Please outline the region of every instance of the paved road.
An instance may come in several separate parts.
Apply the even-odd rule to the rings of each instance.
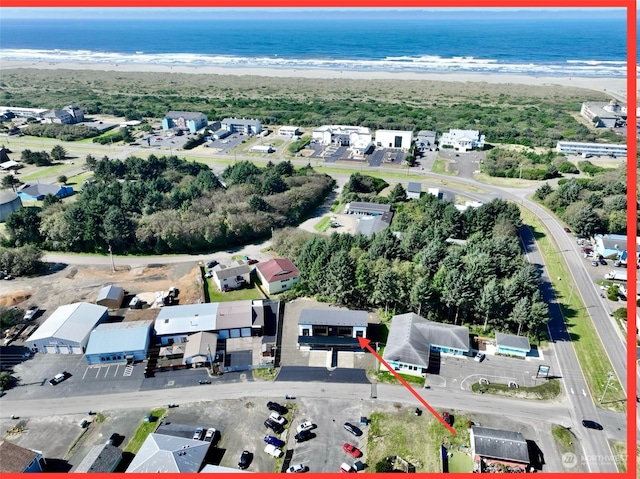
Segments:
[[[544,209],[525,197],[533,192],[533,188],[514,189],[494,187],[476,183],[473,179],[456,178],[446,175],[440,175],[420,170],[411,173],[424,175],[425,180],[435,185],[446,184],[449,189],[455,189],[454,185],[459,185],[466,197],[486,202],[497,197],[518,201],[532,211],[545,225],[555,240],[560,251],[567,252],[565,257],[575,285],[576,293],[580,295],[592,319],[609,357],[615,373],[626,391],[626,342],[616,323],[607,313],[598,291],[585,269],[585,265],[578,253],[572,239],[562,229],[562,225]],[[567,371],[562,376],[568,391],[573,390],[575,408],[571,422],[578,427],[582,417],[600,420],[600,411],[595,408],[594,399],[590,397],[581,372],[572,365],[563,363],[569,360],[570,352],[566,349],[558,355],[565,357],[559,361]],[[109,257],[100,258],[83,256],[51,254],[44,257],[47,261],[71,264],[82,264],[89,262],[96,264],[110,264]],[[584,446],[588,455],[592,449],[602,454],[609,453],[608,444],[600,437],[589,436]],[[266,247],[270,243],[266,242],[259,245],[250,245],[236,252],[215,253],[226,260],[226,255],[243,254],[257,257],[260,250]],[[212,255],[186,255],[184,256],[162,256],[162,263],[177,263],[187,261],[199,261]],[[120,260],[133,267],[158,262],[158,257],[116,258],[116,267]],[[553,347],[568,348],[565,341],[560,340],[565,333],[558,319],[553,319],[551,326],[558,339]],[[149,154],[149,149],[127,147],[119,148],[103,147],[115,153],[125,149],[127,154]],[[589,465],[592,471],[612,471],[607,465],[597,462]],[[217,156],[209,153],[189,152],[189,156],[211,159]],[[351,165],[333,164],[332,167],[344,169],[346,175],[355,168]],[[398,173],[399,169],[380,167],[376,171]],[[306,164],[309,159],[294,159],[293,163]],[[74,154],[83,151],[81,146],[73,145]],[[557,304],[550,302],[551,309],[557,313]],[[90,149],[95,152],[97,145],[90,145]],[[256,158],[242,157],[240,159],[256,160]],[[552,295],[553,291],[547,291],[546,295]],[[582,389],[586,392],[580,397]],[[552,296],[547,298],[553,300]]]

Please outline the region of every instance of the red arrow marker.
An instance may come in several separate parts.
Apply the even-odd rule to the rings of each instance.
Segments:
[[[392,373],[404,387],[408,389],[418,400],[421,403],[449,430],[452,434],[456,434],[455,430],[445,422],[443,418],[419,395],[399,374],[395,372],[394,368],[389,365],[370,345],[370,340],[362,337],[357,337],[361,348],[369,350],[376,358],[379,361],[386,367],[388,371]]]

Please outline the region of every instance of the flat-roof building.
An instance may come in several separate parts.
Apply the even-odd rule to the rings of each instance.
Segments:
[[[165,115],[162,121],[163,130],[170,130],[176,128],[176,129],[187,130],[191,133],[195,133],[202,128],[206,127],[208,122],[206,115],[201,112],[171,111]]]
[[[386,130],[382,129],[383,130],[377,130],[375,134],[375,145],[382,148],[401,149],[406,151],[410,150],[413,139],[413,131]]]
[[[262,129],[260,121],[256,119],[252,119],[224,118],[221,122],[221,128],[222,128],[233,133],[241,133],[249,135],[256,135],[261,133]]]
[[[89,365],[115,363],[141,361],[146,358],[150,340],[153,320],[139,320],[114,323],[99,324],[91,333],[85,353],[86,360]]]
[[[366,311],[356,311],[332,309],[303,309],[300,314],[298,322],[299,337],[298,344],[312,349],[323,349],[335,347],[350,348],[360,348],[357,337],[367,337],[368,317]]]
[[[556,148],[557,152],[565,154],[580,155],[607,156],[612,155],[622,157],[627,157],[627,144],[588,143],[584,142],[558,141]]]

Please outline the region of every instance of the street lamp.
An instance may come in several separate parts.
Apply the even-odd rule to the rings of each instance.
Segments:
[[[607,391],[614,376],[614,374],[610,371],[608,372],[607,373],[608,379],[604,390],[602,395],[599,400],[599,403],[602,403]]]

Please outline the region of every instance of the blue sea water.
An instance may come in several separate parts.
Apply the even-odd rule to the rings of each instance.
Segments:
[[[429,15],[428,11],[413,15],[393,15],[382,10],[360,15],[355,12],[334,12],[320,15],[311,10],[281,16],[271,11],[242,15],[216,15],[214,10],[201,14],[149,17],[146,10],[131,10],[119,15],[58,18],[16,18],[0,16],[0,60],[75,62],[138,63],[199,66],[248,67],[429,72],[503,73],[542,76],[579,76],[626,77],[626,20],[619,16],[603,17],[594,12],[577,16],[548,14],[468,15]]]

